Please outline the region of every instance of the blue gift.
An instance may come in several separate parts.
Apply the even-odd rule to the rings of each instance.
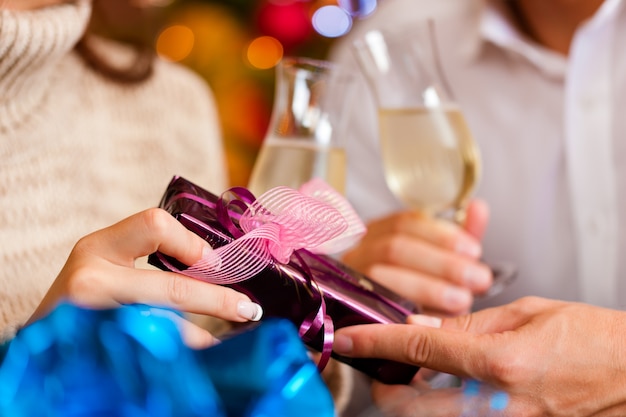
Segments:
[[[21,330],[13,340],[2,348],[0,368],[0,416],[56,416],[185,417],[189,416],[242,417],[266,415],[289,417],[299,415],[333,416],[334,412],[331,397],[291,322],[269,321],[254,329],[231,338],[216,346],[200,351],[191,350],[182,341],[171,311],[143,306],[127,306],[109,310],[88,310],[64,303],[45,318]],[[308,394],[316,396],[314,404]]]
[[[324,383],[315,364],[311,361],[294,325],[286,319],[272,319],[259,324],[253,330],[248,330],[209,349],[199,352],[200,361],[209,374],[229,416],[247,416],[254,417],[269,416],[298,417],[303,416],[330,417],[334,416],[333,401],[331,395]]]

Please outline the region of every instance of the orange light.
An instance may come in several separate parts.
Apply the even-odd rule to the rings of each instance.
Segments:
[[[252,66],[261,69],[268,69],[273,67],[283,58],[283,46],[278,40],[273,37],[267,36],[263,36],[255,39],[250,43],[247,49],[247,59]]]
[[[181,61],[187,57],[191,52],[194,46],[195,38],[193,31],[188,27],[181,25],[173,25],[163,30],[158,37],[156,43],[156,50],[158,55],[166,60],[175,61]]]

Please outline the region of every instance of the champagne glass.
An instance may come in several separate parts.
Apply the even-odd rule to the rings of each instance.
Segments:
[[[445,217],[462,225],[465,221],[467,205],[481,176],[481,164],[480,153],[458,104],[454,101],[440,64],[434,36],[433,22],[429,20],[414,26],[408,31],[391,32],[371,29],[353,43],[353,50],[377,100],[380,142],[386,181],[392,192],[409,207],[431,216]],[[476,298],[484,298],[497,294],[514,279],[516,272],[512,265],[503,262],[491,265],[494,279],[492,287]]]
[[[328,91],[349,91],[350,77],[330,62],[302,57],[286,57],[277,65],[274,102],[269,128],[252,171],[248,187],[255,195],[259,195],[271,188],[281,185],[296,188],[313,178],[321,178],[340,193],[345,194],[346,168],[346,154],[340,143],[341,131],[344,126],[340,117],[347,100],[347,93],[338,101],[329,99]]]

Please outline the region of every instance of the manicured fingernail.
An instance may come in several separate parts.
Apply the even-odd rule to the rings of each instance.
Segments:
[[[473,258],[478,258],[481,254],[481,246],[473,241],[467,240],[462,240],[457,243],[455,248],[456,252],[460,254],[466,255]]]
[[[353,342],[351,338],[347,336],[340,334],[336,334],[333,344],[333,349],[336,353],[344,355],[348,355],[352,352],[353,348]]]
[[[475,289],[483,289],[488,285],[491,278],[489,272],[481,268],[473,266],[467,266],[463,272],[463,280],[470,288]]]
[[[462,307],[465,308],[469,306],[472,302],[472,298],[471,294],[467,291],[459,288],[453,287],[448,287],[444,292],[443,296],[443,300],[446,306],[451,309],[456,310]]]
[[[263,311],[261,306],[255,303],[247,301],[238,301],[237,309],[239,316],[245,319],[253,321],[259,321],[263,315]]]
[[[416,324],[429,327],[440,328],[442,324],[442,319],[436,317],[425,315],[412,315],[408,317],[407,322],[411,324]]]

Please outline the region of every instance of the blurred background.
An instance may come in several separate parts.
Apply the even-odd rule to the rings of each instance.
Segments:
[[[228,161],[231,185],[246,185],[253,164],[265,134],[271,113],[274,88],[274,68],[283,56],[294,55],[325,59],[334,41],[348,33],[356,22],[370,15],[378,5],[377,0],[130,0],[133,5],[142,7],[128,8],[129,0],[101,0],[96,3],[101,26],[115,38],[141,38],[145,42],[152,42],[161,58],[180,63],[192,69],[207,81],[214,93],[218,107]],[[138,27],[136,22],[145,21],[145,13],[151,13],[148,27]]]

